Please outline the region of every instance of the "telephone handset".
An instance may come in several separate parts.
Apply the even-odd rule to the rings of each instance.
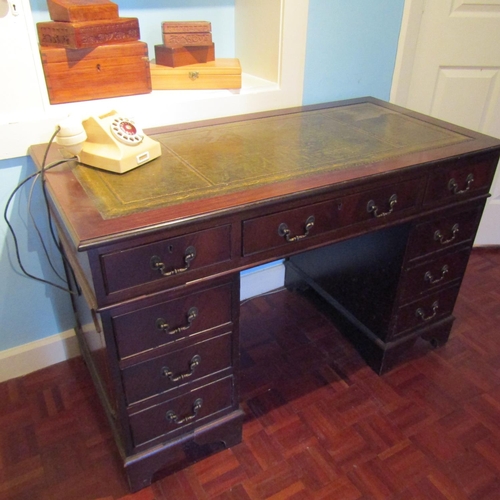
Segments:
[[[60,124],[60,129],[56,137],[56,142],[60,145],[69,153],[78,156],[79,162],[98,168],[118,173],[124,173],[161,156],[161,147],[159,143],[145,135],[141,128],[137,126],[133,120],[118,114],[115,110],[103,115],[90,117],[81,122],[73,117],[69,117]]]

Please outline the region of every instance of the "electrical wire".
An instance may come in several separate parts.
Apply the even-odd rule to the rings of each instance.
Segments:
[[[50,232],[54,243],[66,265],[66,271],[71,273],[76,289],[76,294],[81,295],[81,290],[77,280],[72,266],[69,262],[60,242],[55,233],[51,214],[45,176],[45,171],[47,170],[46,163],[50,147],[61,129],[61,128],[58,124],[50,139],[45,150],[41,166],[42,193],[44,197],[48,222]],[[68,161],[78,160],[78,155],[65,160]]]
[[[57,134],[60,129],[58,126],[48,144],[43,159],[40,172],[35,172],[27,177],[17,185],[10,195],[6,203],[4,211],[4,219],[13,238],[16,257],[19,266],[22,272],[28,277],[35,280],[55,287],[71,294],[76,294],[73,290],[32,274],[26,270],[21,258],[18,240],[14,229],[8,218],[8,212],[11,202],[18,191],[30,180],[34,178],[32,187],[40,177],[42,184],[42,190],[46,204],[50,230],[53,239],[56,246],[64,259],[65,257],[60,244],[55,235],[49,208],[48,197],[45,186],[45,179],[44,175],[46,171],[65,163],[72,162],[75,158],[64,159],[56,161],[48,165],[46,163],[49,149]],[[46,254],[47,251],[42,239],[42,245]],[[47,255],[51,268],[55,270]],[[30,191],[29,204],[31,201],[31,189]],[[28,209],[31,215],[31,210],[29,205]],[[62,279],[60,275],[56,272],[57,276]]]
[[[33,181],[31,185],[28,197],[28,212],[34,228],[37,234],[47,260],[51,268],[55,274],[61,281],[65,282],[66,280],[60,274],[53,263],[50,257],[49,252],[45,243],[42,235],[31,209],[32,203],[32,199],[35,186],[40,176],[36,176]]]
[[[50,139],[45,151],[42,162],[41,167],[41,176],[42,190],[45,202],[47,209],[47,215],[49,227],[50,232],[54,243],[58,249],[63,259],[66,259],[59,240],[55,234],[52,222],[51,212],[50,212],[48,196],[46,185],[45,173],[46,169],[46,163],[48,155],[49,150],[52,143],[55,139],[58,133],[61,129],[59,124]],[[76,157],[68,159],[71,160],[76,159]]]

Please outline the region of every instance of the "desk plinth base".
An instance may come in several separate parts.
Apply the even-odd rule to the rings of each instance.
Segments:
[[[311,299],[321,308],[326,305],[326,312],[339,330],[353,345],[366,362],[377,374],[381,375],[394,368],[411,349],[419,338],[429,342],[432,347],[438,347],[445,344],[449,337],[454,319],[451,315],[429,326],[412,331],[403,337],[393,341],[383,341],[361,323],[334,298],[309,276],[291,262],[287,262],[285,284],[287,288],[296,290],[307,288],[312,290]]]
[[[417,354],[413,349],[419,338],[430,343],[429,348],[442,346],[446,343],[449,337],[454,319],[452,315],[426,328],[416,330],[404,337],[392,342],[384,342],[360,327],[348,317],[342,314],[341,310],[336,308],[334,303],[326,300],[327,304],[331,306],[328,312],[341,333],[348,339],[368,365],[379,375],[386,373],[405,360]],[[323,296],[318,299],[324,301]]]
[[[207,425],[195,429],[192,433],[185,434],[176,439],[155,447],[140,454],[125,459],[124,466],[131,492],[135,492],[148,486],[157,479],[172,473],[196,462],[222,449],[229,448],[241,442],[242,438],[242,422],[245,413],[241,410],[237,410]]]

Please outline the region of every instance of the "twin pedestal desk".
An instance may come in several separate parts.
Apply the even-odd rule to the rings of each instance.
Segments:
[[[239,273],[244,269],[285,257],[287,287],[308,285],[336,310],[340,328],[376,372],[384,373],[420,336],[438,346],[446,342],[452,326],[454,305],[500,153],[500,141],[370,98],[354,100],[157,129],[152,136],[162,144],[162,157],[120,176],[75,163],[46,172],[51,206],[70,269],[79,342],[118,443],[131,491],[149,485],[156,472],[182,467],[216,442],[231,446],[240,442],[243,414],[239,407]],[[30,153],[39,167],[45,146],[34,146]],[[60,155],[53,145],[50,159]]]

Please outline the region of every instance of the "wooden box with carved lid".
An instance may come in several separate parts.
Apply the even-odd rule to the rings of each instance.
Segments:
[[[108,0],[47,0],[47,4],[51,20],[65,22],[80,22],[100,20],[109,20],[118,18],[118,5]]]

